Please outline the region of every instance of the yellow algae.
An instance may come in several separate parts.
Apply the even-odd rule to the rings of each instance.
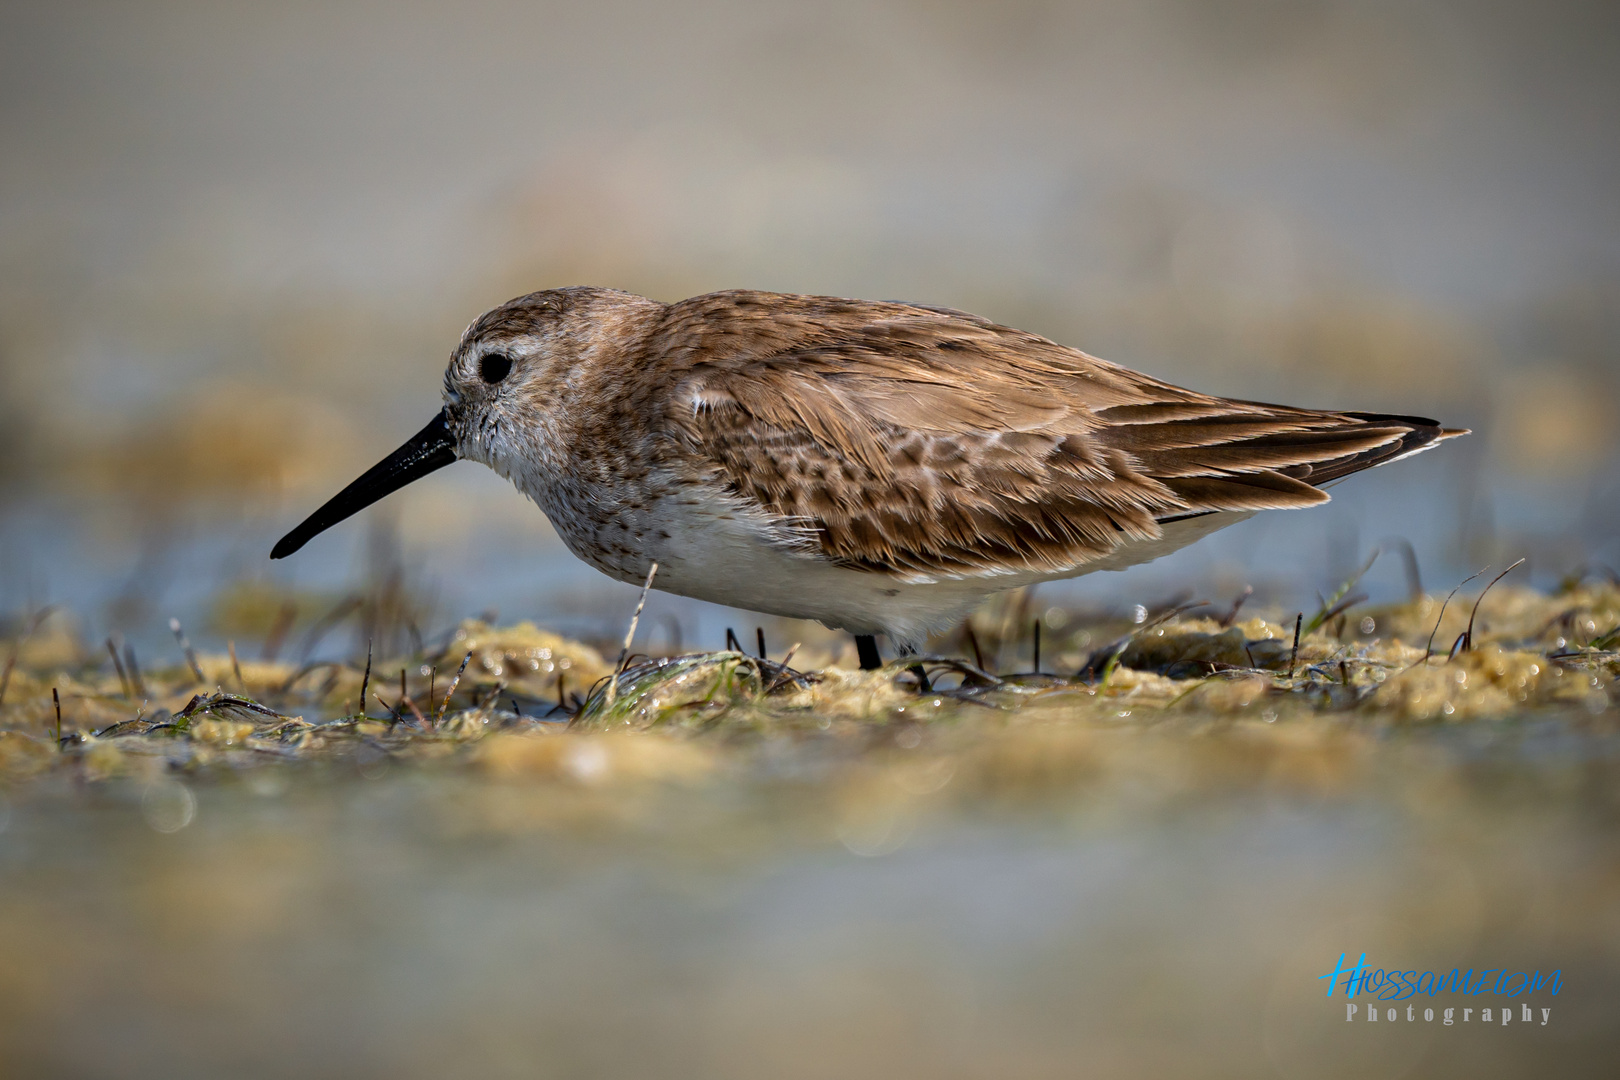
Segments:
[[[595,760],[622,776],[651,775],[661,768],[631,755],[663,754],[672,763],[689,760],[699,745],[711,765],[718,755],[745,754],[748,738],[833,739],[860,751],[877,746],[906,750],[947,737],[959,749],[1005,741],[1013,757],[1028,751],[1019,727],[1247,731],[1264,740],[1285,727],[1336,732],[1355,722],[1421,723],[1532,715],[1551,708],[1596,717],[1611,710],[1620,655],[1581,644],[1620,609],[1620,589],[1589,585],[1549,595],[1498,586],[1481,601],[1472,648],[1451,653],[1450,629],[1466,628],[1474,598],[1458,597],[1449,607],[1427,664],[1421,646],[1440,615],[1434,597],[1334,620],[1293,646],[1293,619],[1254,614],[1227,627],[1212,618],[1180,616],[1133,631],[1114,622],[1068,627],[1072,640],[1115,641],[1132,634],[1112,668],[1089,667],[1085,678],[1025,674],[990,677],[949,658],[918,658],[933,682],[923,695],[906,659],[872,672],[840,667],[797,671],[735,651],[640,660],[620,676],[611,706],[605,693],[608,664],[595,649],[525,623],[504,627],[464,621],[436,654],[373,657],[366,712],[360,716],[364,661],[322,661],[302,667],[202,653],[203,684],[185,667],[143,670],[141,693],[130,695],[105,656],[80,656],[65,668],[16,663],[0,713],[5,775],[31,776],[67,762],[91,775],[126,775],[130,760],[166,759],[191,769],[325,759],[368,761],[391,757],[426,769],[476,761],[487,771],[545,773],[582,780]],[[577,754],[572,750],[606,734],[669,729],[682,737]],[[70,656],[71,620],[42,621],[58,644],[27,656],[55,661]],[[54,686],[60,699],[64,750],[56,753]],[[572,692],[565,708],[555,708],[559,680]],[[401,699],[397,674],[406,670],[409,699]],[[459,681],[455,672],[469,652],[473,655]]]
[[[292,664],[240,658],[234,665],[227,653],[199,653],[198,662],[204,674],[204,684],[211,688],[215,687],[252,696],[267,696],[280,693],[282,688],[297,670]]]
[[[487,734],[491,717],[487,711],[476,709],[468,709],[447,714],[443,720],[436,723],[435,730],[439,736],[450,739],[463,741],[481,738]],[[356,728],[357,733],[364,733],[365,729],[373,728],[372,724],[358,724]]]
[[[1510,715],[1529,706],[1584,704],[1590,699],[1599,700],[1609,677],[1566,670],[1543,655],[1486,645],[1448,659],[1436,658],[1389,677],[1367,702],[1365,709],[1394,722],[1451,721]]]
[[[128,758],[123,749],[113,740],[90,739],[77,756],[87,779],[102,780],[121,775],[127,770]]]
[[[609,672],[610,667],[597,650],[536,627],[530,621],[498,628],[478,620],[465,620],[457,627],[441,657],[456,664],[468,653],[473,654],[465,676],[470,685],[487,686],[499,682],[535,698],[556,698],[559,679],[566,687],[582,693]]]
[[[1361,617],[1373,620],[1369,635],[1421,643],[1433,636],[1435,651],[1446,655],[1473,617],[1476,640],[1493,639],[1548,648],[1581,647],[1620,625],[1620,587],[1611,584],[1579,586],[1550,594],[1504,582],[1487,592],[1474,611],[1476,597],[1459,594],[1441,608],[1446,596],[1425,596],[1419,602],[1360,611],[1350,624],[1359,632]]]
[[[354,723],[353,730],[357,736],[369,738],[379,738],[389,733],[392,726],[381,720],[362,720]]]
[[[1222,714],[1238,712],[1249,708],[1266,696],[1271,687],[1270,681],[1264,678],[1252,676],[1234,679],[1211,679],[1202,684],[1188,700],[1190,706]]]
[[[1236,627],[1212,632],[1207,630],[1159,627],[1134,639],[1121,655],[1121,663],[1131,668],[1161,668],[1180,664],[1207,665],[1217,664],[1229,667],[1255,666],[1248,649],[1248,640],[1244,631]]]
[[[1099,694],[1110,699],[1130,699],[1142,702],[1168,703],[1192,685],[1187,680],[1176,680],[1155,672],[1138,670],[1122,665],[1114,670],[1108,680],[1106,688],[1099,688]]]
[[[1135,635],[1121,654],[1121,663],[1129,667],[1162,670],[1176,669],[1178,675],[1194,674],[1184,668],[1203,668],[1202,673],[1233,668],[1286,669],[1290,662],[1303,665],[1336,661],[1344,655],[1343,644],[1324,630],[1302,635],[1296,655],[1293,643],[1293,627],[1256,617],[1225,627],[1209,618],[1174,620]]]
[[[12,777],[27,777],[48,768],[59,755],[56,748],[46,742],[19,731],[9,730],[0,730],[0,775]]]
[[[196,741],[217,746],[230,746],[239,744],[256,730],[256,725],[248,722],[202,716],[192,720],[187,729],[189,736]]]
[[[867,671],[833,668],[821,673],[821,677],[802,689],[791,690],[784,700],[785,707],[802,709],[821,717],[836,720],[859,720],[885,716],[897,708],[915,704],[917,697],[914,689],[897,685],[894,673],[886,671]]]

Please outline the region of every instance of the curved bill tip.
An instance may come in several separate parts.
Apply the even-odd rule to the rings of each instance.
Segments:
[[[446,424],[445,414],[441,412],[420,431],[402,446],[342,490],[276,543],[270,554],[271,559],[281,559],[297,551],[315,536],[402,487],[456,461],[455,441]]]

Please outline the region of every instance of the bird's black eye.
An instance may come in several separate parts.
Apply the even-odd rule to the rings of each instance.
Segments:
[[[493,352],[481,356],[479,368],[481,377],[486,383],[493,384],[501,382],[508,374],[512,365],[511,357],[503,353]]]

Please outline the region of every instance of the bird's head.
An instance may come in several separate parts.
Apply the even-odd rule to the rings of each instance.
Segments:
[[[318,534],[404,486],[462,458],[481,462],[510,477],[521,462],[540,460],[537,451],[556,441],[554,402],[578,379],[581,365],[589,364],[603,346],[620,340],[615,332],[657,302],[610,290],[579,287],[535,292],[490,309],[467,328],[451,357],[444,376],[443,408],[419,433],[331,499],[275,545],[270,556],[277,559],[290,555]]]

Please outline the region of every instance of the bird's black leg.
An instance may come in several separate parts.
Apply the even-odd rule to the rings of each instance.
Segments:
[[[918,663],[912,665],[907,669],[917,678],[919,693],[931,693],[931,685],[922,664]],[[900,651],[900,656],[911,656],[916,654],[914,649],[907,647]]]
[[[874,670],[880,668],[882,663],[874,635],[854,635],[857,647],[859,663],[862,670]]]

